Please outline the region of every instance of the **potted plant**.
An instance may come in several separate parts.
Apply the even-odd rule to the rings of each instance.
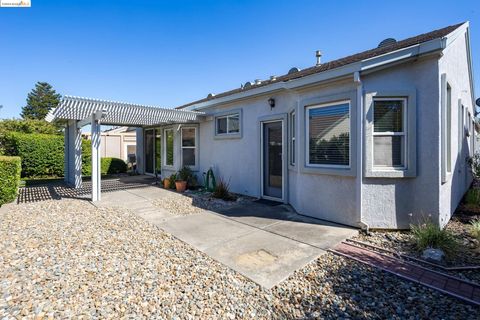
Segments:
[[[163,186],[166,190],[167,189],[170,187],[170,178],[167,177],[163,179]]]
[[[169,183],[168,188],[173,189],[177,188],[176,187],[177,174],[175,173],[174,173],[167,179],[169,179]]]
[[[187,187],[187,183],[191,178],[193,176],[192,172],[190,168],[186,166],[185,166],[178,172],[177,176],[177,180],[175,182],[176,190],[179,192],[183,192],[185,191]]]

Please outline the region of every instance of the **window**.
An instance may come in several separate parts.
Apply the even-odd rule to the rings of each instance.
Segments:
[[[296,116],[295,112],[292,112],[290,116],[290,130],[291,134],[290,153],[290,163],[291,165],[295,165],[296,157],[295,158],[296,148]]]
[[[173,166],[174,164],[174,134],[173,129],[166,129],[164,133],[165,141],[164,139],[165,149],[165,165],[168,166]]]
[[[240,131],[240,117],[239,113],[235,113],[233,114],[216,117],[216,134],[219,135],[238,134]]]
[[[307,142],[308,146],[307,151],[307,164],[311,166],[350,167],[350,101],[342,101],[333,103],[308,107],[307,112],[308,120],[306,124],[308,137]]]
[[[451,172],[451,154],[452,144],[451,123],[452,118],[451,116],[452,112],[451,111],[451,88],[449,84],[447,84],[446,97],[446,112],[445,116],[446,122],[446,130],[445,134],[446,148],[446,166],[447,172]]]
[[[196,166],[196,127],[190,127],[188,128],[186,127],[181,129],[181,133],[182,161],[182,166]]]
[[[373,164],[375,167],[398,168],[406,168],[406,162],[406,98],[375,98],[373,104]]]

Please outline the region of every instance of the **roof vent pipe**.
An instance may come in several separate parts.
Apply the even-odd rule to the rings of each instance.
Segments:
[[[320,66],[321,64],[321,60],[322,52],[319,50],[317,50],[316,53],[316,66]]]

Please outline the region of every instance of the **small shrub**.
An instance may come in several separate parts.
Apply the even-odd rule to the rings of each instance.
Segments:
[[[428,248],[435,248],[443,250],[447,257],[451,257],[455,254],[458,244],[456,240],[453,235],[449,231],[445,229],[441,229],[438,225],[429,220],[425,222],[417,225],[411,225],[411,229],[416,246],[418,250],[422,251]]]
[[[480,189],[474,188],[470,188],[472,189],[469,189],[465,196],[464,201],[466,205],[471,206],[476,206],[480,205]]]
[[[473,154],[475,155],[470,159],[469,164],[471,165],[473,174],[476,179],[480,179],[480,153],[476,152],[478,153]]]
[[[0,156],[0,207],[4,204],[12,201],[16,198],[18,190],[20,184],[21,166],[21,159],[17,157]]]
[[[107,158],[101,158],[101,173],[104,174],[111,174],[126,173],[127,169],[127,165],[126,162],[121,159],[117,158],[109,157],[105,157]]]
[[[477,218],[470,221],[470,232],[471,236],[475,238],[480,241],[480,218]]]
[[[229,189],[230,187],[229,182],[225,181],[224,179],[220,178],[216,185],[214,192],[212,194],[213,197],[220,199],[227,200],[225,201],[230,201],[236,199],[230,193]]]

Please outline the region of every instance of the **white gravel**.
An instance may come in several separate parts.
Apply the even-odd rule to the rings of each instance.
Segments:
[[[0,318],[110,318],[243,319],[340,318],[448,318],[468,319],[474,317],[478,310],[449,297],[348,260],[328,254],[300,270],[278,286],[268,292],[247,279],[129,212],[117,209],[97,208],[83,200],[63,200],[11,206],[0,209]]]

